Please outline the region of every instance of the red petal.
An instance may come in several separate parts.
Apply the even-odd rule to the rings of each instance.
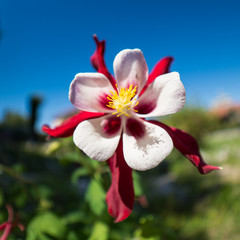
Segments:
[[[163,58],[155,65],[153,69],[149,75],[148,80],[148,84],[152,83],[156,77],[160,76],[161,75],[169,72],[169,69],[172,62],[174,60],[173,57],[165,57]]]
[[[7,224],[7,225],[4,231],[2,236],[1,236],[0,240],[7,240],[10,233],[11,233],[12,227],[14,225],[10,224]]]
[[[81,112],[65,120],[61,125],[57,127],[52,129],[47,125],[43,125],[42,127],[42,131],[53,137],[68,137],[72,135],[75,129],[79,123],[85,120],[103,116],[105,114],[103,113],[99,113],[87,112],[81,111]]]
[[[5,222],[0,225],[0,230],[2,230],[6,227],[8,223],[6,222]]]
[[[123,154],[122,145],[122,141],[121,139],[119,145],[115,153],[108,161],[109,166],[112,174],[112,181],[111,186],[108,192],[106,197],[106,201],[108,206],[108,210],[110,215],[115,218],[115,222],[120,222],[127,218],[131,213],[133,208],[134,200],[134,192],[132,174],[132,169],[128,167],[124,159]]]
[[[159,126],[165,129],[171,137],[173,141],[175,147],[186,157],[190,160],[192,164],[196,166],[201,174],[205,174],[210,172],[214,170],[218,170],[221,169],[220,167],[212,166],[205,163],[199,151],[199,147],[197,142],[192,136],[185,132],[181,130],[171,127],[168,126],[162,123],[152,120],[154,121],[148,121]]]
[[[7,204],[6,206],[8,213],[8,223],[12,223],[14,220],[14,213],[13,209],[11,205]]]
[[[99,41],[96,35],[93,35],[93,39],[95,40],[96,46],[97,47],[94,53],[91,57],[90,60],[92,65],[96,70],[97,72],[99,68],[103,65],[105,65],[103,55],[104,57],[105,47],[105,42],[106,44],[105,40]]]
[[[6,207],[8,212],[8,221],[0,225],[0,230],[3,230],[4,228],[4,231],[1,237],[0,236],[0,240],[7,240],[8,237],[11,232],[11,230],[14,225],[14,213],[13,208],[9,205],[7,203]]]
[[[157,77],[161,75],[169,72],[169,69],[172,62],[174,60],[173,57],[164,57],[155,65],[153,69],[149,75],[148,79],[143,89],[142,90],[140,95],[143,94],[143,93],[147,88],[154,80]]]
[[[20,230],[23,231],[25,230],[25,226],[23,224],[19,223],[17,225]]]
[[[98,72],[104,74],[109,80],[114,88],[115,90],[116,88],[116,82],[114,78],[109,72],[107,69],[104,59],[105,45],[105,40],[99,41],[96,35],[93,35],[93,37],[95,41],[96,45],[96,49],[92,56],[91,56],[90,60],[92,65],[97,71]]]

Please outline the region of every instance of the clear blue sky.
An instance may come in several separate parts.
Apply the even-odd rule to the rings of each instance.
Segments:
[[[176,58],[171,69],[179,72],[186,89],[188,103],[196,101],[207,107],[220,93],[226,93],[236,101],[240,101],[240,1],[203,0],[199,1],[181,0],[164,1],[160,0],[124,0],[120,1],[72,0],[30,0],[0,0],[0,27],[3,31],[3,35],[0,41],[0,119],[3,115],[5,110],[10,109],[27,115],[27,100],[31,94],[38,94],[45,98],[40,110],[41,117],[38,124],[49,122],[55,117],[72,107],[68,99],[68,93],[69,85],[76,73],[94,71],[90,64],[89,59],[96,47],[91,37],[95,32],[100,39],[106,39],[107,43],[105,58],[110,71],[112,72],[112,63],[116,54],[124,48],[139,48],[143,51],[150,71],[159,58],[170,55]]]

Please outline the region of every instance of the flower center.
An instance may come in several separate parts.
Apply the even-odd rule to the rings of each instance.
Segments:
[[[136,102],[136,98],[133,97],[136,95],[137,86],[136,85],[133,89],[133,85],[130,85],[130,87],[125,89],[126,88],[121,87],[120,92],[119,90],[114,92],[110,91],[111,95],[110,93],[107,98],[109,101],[108,105],[105,105],[108,107],[116,110],[116,112],[111,113],[114,114],[118,114],[117,117],[118,117],[123,114],[126,116],[132,116],[129,114],[132,109],[135,112],[137,112],[137,110],[133,109],[139,102]]]

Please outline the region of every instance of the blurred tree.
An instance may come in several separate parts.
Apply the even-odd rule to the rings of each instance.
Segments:
[[[37,140],[37,134],[35,128],[38,115],[37,116],[38,109],[42,101],[41,97],[37,96],[32,96],[30,99],[30,120],[29,124],[30,132],[30,139],[33,140]]]
[[[28,119],[16,113],[10,111],[6,111],[2,121],[0,124],[0,139],[2,142],[13,141],[20,141],[27,140],[28,136],[29,136],[28,131]]]

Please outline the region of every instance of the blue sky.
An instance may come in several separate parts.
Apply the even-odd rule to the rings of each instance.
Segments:
[[[221,1],[210,0],[206,1],[174,0],[170,1],[152,0],[145,1],[141,0],[104,1],[88,0],[43,0],[39,1],[21,0],[0,0],[0,24],[3,34],[0,44],[0,120],[4,113],[8,109],[24,114],[28,113],[27,101],[32,94],[37,94],[45,98],[40,110],[39,125],[50,121],[63,112],[68,111],[72,106],[68,99],[69,84],[77,73],[94,71],[90,64],[89,59],[96,47],[91,37],[95,32],[100,39],[106,39],[107,43],[105,57],[108,68],[112,73],[112,63],[116,54],[124,48],[140,48],[143,52],[150,70],[159,59],[169,55],[175,58],[171,70],[179,72],[186,89],[188,103],[198,103],[206,107],[210,106],[213,100],[222,93],[227,94],[235,101],[240,101],[240,1],[235,0]]]

